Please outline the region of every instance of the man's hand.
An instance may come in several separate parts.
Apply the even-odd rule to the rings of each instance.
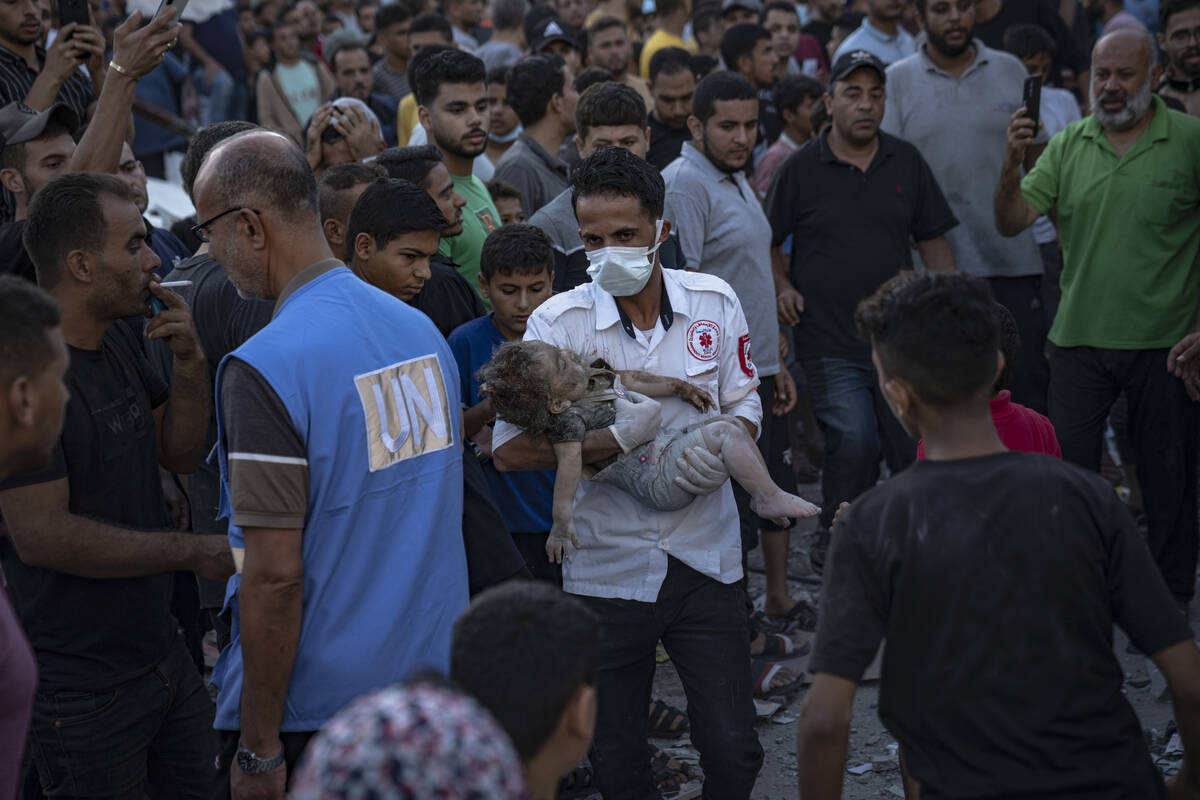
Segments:
[[[1032,145],[1037,132],[1038,126],[1027,115],[1027,110],[1023,106],[1010,117],[1010,124],[1008,128],[1005,156],[1006,166],[1013,168],[1019,168],[1024,162],[1027,148]]]
[[[307,132],[306,157],[310,166],[315,172],[324,161],[322,134],[331,121],[333,113],[333,105],[327,102],[319,108],[312,116]]]
[[[1191,333],[1179,341],[1169,352],[1167,360],[1167,370],[1182,380],[1190,398],[1194,401],[1200,401],[1200,333]]]
[[[640,444],[655,439],[661,426],[662,411],[661,406],[657,401],[632,391],[626,391],[628,399],[619,397],[614,400],[616,414],[615,423],[608,427],[617,444],[627,454]]]
[[[372,115],[368,115],[357,103],[334,107],[332,122],[335,128],[345,138],[352,157],[360,161],[365,158],[378,155],[383,150],[385,145],[377,119]]]
[[[793,326],[799,323],[800,317],[804,310],[804,300],[802,295],[793,287],[789,285],[780,290],[777,295],[777,309],[779,322],[784,325]]]
[[[775,401],[771,412],[775,416],[783,416],[787,414],[794,408],[797,401],[797,391],[795,383],[790,373],[781,363],[779,372],[774,376],[775,386]]]
[[[197,550],[193,570],[199,577],[216,582],[224,582],[236,572],[231,549],[226,534],[199,534],[195,536]]]
[[[85,30],[91,30],[74,23],[70,23],[62,28],[47,52],[43,69],[59,86],[70,78],[77,68],[87,57],[87,53],[81,42],[76,37]]]
[[[684,474],[675,478],[675,484],[689,493],[698,496],[708,495],[722,487],[729,478],[729,474],[720,456],[702,448],[687,448],[676,463]]]
[[[287,776],[287,768],[285,763],[274,769],[258,775],[247,775],[240,768],[235,759],[230,768],[230,786],[233,800],[284,800]],[[282,750],[282,743],[278,746]]]
[[[175,358],[185,361],[204,358],[190,310],[182,298],[174,290],[163,288],[156,278],[150,285],[150,291],[166,305],[166,309],[154,315],[146,327],[145,334],[149,339],[166,339]]]
[[[93,75],[103,73],[106,50],[106,43],[103,33],[97,28],[93,26],[78,26],[72,36],[72,42],[80,52],[81,61],[87,64],[88,69]]]
[[[178,10],[172,6],[144,27],[138,28],[143,18],[141,12],[136,11],[114,30],[113,61],[123,69],[124,73],[136,80],[152,71],[162,62],[165,53],[178,37],[182,26],[177,22]]]

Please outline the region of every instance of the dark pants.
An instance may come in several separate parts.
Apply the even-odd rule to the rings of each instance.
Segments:
[[[597,785],[606,800],[642,800],[660,797],[652,776],[647,749],[648,716],[655,665],[656,645],[660,639],[677,670],[687,696],[691,738],[700,753],[700,764],[706,777],[702,796],[711,800],[743,800],[749,797],[764,756],[756,734],[744,596],[740,584],[722,584],[670,557],[667,575],[655,603],[586,597],[581,598],[599,615],[602,625],[602,655],[597,675],[598,713],[591,757]]]
[[[916,444],[905,432],[882,397],[874,367],[870,361],[818,357],[801,359],[808,381],[813,410],[824,435],[825,459],[822,475],[823,501],[820,524],[829,529],[839,503],[851,501],[878,481],[881,455],[895,474],[915,461]]]
[[[213,796],[214,800],[227,800],[231,797],[230,780],[230,769],[235,758],[240,738],[240,731],[217,731],[220,738],[220,754],[216,762],[217,786]],[[308,732],[280,732],[280,738],[283,748],[287,773],[287,781],[289,786],[299,763],[310,742],[316,735],[315,731]],[[276,753],[261,753],[262,757],[271,757]]]
[[[1052,242],[1039,244],[1044,272],[1043,281],[1043,296],[1048,327],[1052,326],[1061,300],[1061,277],[1063,268],[1061,255],[1058,240]]]
[[[1086,347],[1051,348],[1050,415],[1065,459],[1096,472],[1100,468],[1103,431],[1108,414],[1119,393],[1124,393],[1128,403],[1128,427],[1144,501],[1150,550],[1171,592],[1180,600],[1190,600],[1194,593],[1198,540],[1197,509],[1197,406],[1189,400],[1182,382],[1166,370],[1167,349],[1141,350],[1115,350]]]
[[[1015,320],[1020,335],[1021,345],[1009,388],[1013,401],[1029,407],[1040,413],[1046,413],[1049,368],[1044,354],[1048,329],[1041,275],[988,278],[995,300],[1007,308]]]
[[[214,706],[182,640],[175,641],[167,657],[148,674],[106,692],[98,693],[45,689],[36,695],[29,744],[43,791],[48,798],[84,797],[89,798],[210,798],[215,787],[214,761],[219,746],[213,727]]]
[[[514,532],[510,535],[517,549],[524,559],[530,574],[534,579],[546,581],[562,588],[562,565],[550,561],[545,550],[549,532],[544,532]]]

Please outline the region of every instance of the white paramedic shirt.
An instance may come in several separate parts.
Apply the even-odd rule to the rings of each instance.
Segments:
[[[759,379],[751,357],[748,326],[740,304],[730,285],[716,276],[679,270],[662,270],[665,292],[661,314],[654,331],[637,331],[622,318],[614,298],[591,282],[550,298],[531,315],[524,338],[540,340],[585,356],[587,362],[600,358],[617,370],[636,369],[686,380],[708,391],[721,408],[719,413],[741,417],[761,427],[762,409],[756,389]],[[653,511],[616,486],[583,480],[575,497],[574,520],[581,549],[571,548],[563,567],[564,589],[572,594],[653,602],[667,573],[668,554],[703,574],[726,584],[742,579],[739,521],[730,483],[674,512]],[[682,400],[662,397],[662,426],[679,429],[718,414],[717,410],[702,413]],[[496,449],[522,433],[518,427],[497,420],[492,439]]]

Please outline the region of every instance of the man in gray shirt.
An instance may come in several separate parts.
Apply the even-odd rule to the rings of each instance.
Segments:
[[[573,86],[573,76],[561,58],[551,53],[525,57],[512,67],[507,86],[507,100],[524,128],[517,141],[504,155],[497,164],[494,177],[512,184],[521,192],[521,203],[527,219],[568,187],[567,165],[556,156],[566,137],[575,132],[575,108],[579,96]]]
[[[1022,344],[1012,388],[1012,399],[1045,414],[1049,371],[1043,354],[1049,322],[1042,297],[1042,259],[1031,229],[1011,239],[997,233],[993,216],[993,191],[1002,168],[1009,118],[1022,104],[1022,88],[1027,72],[1017,57],[988,47],[974,35],[976,12],[973,0],[918,0],[917,6],[924,23],[926,40],[916,53],[891,65],[887,70],[888,102],[880,128],[915,145],[927,160],[960,225],[946,234],[959,270],[988,279],[997,300],[1008,308],[1018,323]]]
[[[646,105],[635,89],[612,80],[590,86],[581,94],[576,110],[576,129],[575,142],[583,160],[603,147],[622,147],[644,160],[647,155],[649,134]],[[529,219],[529,223],[542,229],[551,240],[554,254],[553,287],[555,292],[563,292],[592,280],[587,272],[589,265],[579,233],[579,226],[571,199],[572,190],[565,189]],[[681,268],[685,265],[678,238],[673,230],[659,251],[660,263],[666,269]]]
[[[683,143],[681,155],[662,171],[666,185],[665,216],[670,220],[693,269],[720,277],[731,285],[748,316],[750,340],[741,343],[743,364],[749,361],[750,344],[761,380],[758,389],[764,411],[759,445],[773,478],[787,491],[795,492],[795,478],[789,465],[786,417],[796,402],[796,387],[788,371],[780,366],[779,333],[771,268],[771,225],[744,171],[754,149],[758,133],[759,103],[756,89],[744,76],[721,70],[702,79],[695,92],[688,124],[693,141]],[[749,510],[747,494],[734,488],[741,520],[743,552],[756,547],[758,531],[762,530],[768,581],[766,613],[791,618],[803,612],[788,594],[786,574],[789,536],[773,522],[759,518]]]

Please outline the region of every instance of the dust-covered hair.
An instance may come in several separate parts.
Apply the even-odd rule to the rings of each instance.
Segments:
[[[491,362],[481,367],[477,374],[480,384],[480,392],[490,395],[497,417],[523,429],[532,436],[539,436],[547,431],[552,416],[550,409],[555,393],[550,374],[541,357],[557,350],[554,346],[535,340],[506,343],[498,349]]]

